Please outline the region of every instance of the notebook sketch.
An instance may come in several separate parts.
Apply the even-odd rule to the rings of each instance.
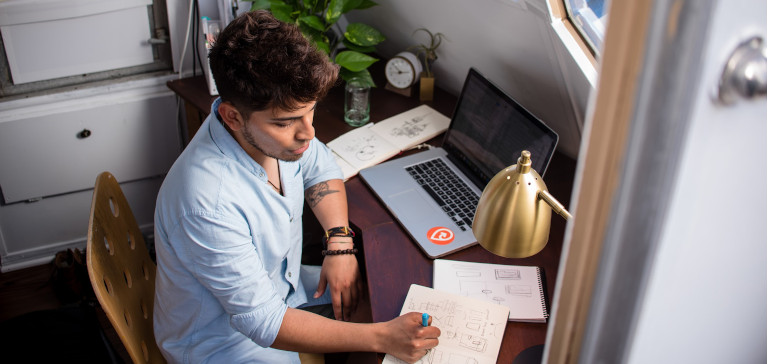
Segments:
[[[452,294],[413,284],[411,286],[402,308],[401,315],[410,312],[428,313],[432,318],[432,325],[440,328],[441,332],[438,346],[432,349],[416,363],[427,364],[451,364],[456,363],[469,364],[496,363],[508,317],[508,308],[490,303]],[[383,364],[399,364],[404,362],[388,354],[384,359]]]
[[[366,125],[352,130],[327,143],[327,145],[333,152],[337,162],[342,169],[345,180],[357,174],[360,169],[366,168],[382,162],[404,151],[429,140],[445,131],[450,123],[450,119],[427,105],[422,105],[379,122]]]
[[[433,277],[434,287],[441,290],[496,303],[510,307],[510,320],[519,321],[545,322],[547,315],[545,306],[542,301],[542,291],[539,267],[531,266],[503,265],[456,261],[442,259],[438,259],[433,262]]]

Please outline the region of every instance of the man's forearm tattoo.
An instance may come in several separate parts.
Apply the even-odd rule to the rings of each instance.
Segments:
[[[309,188],[305,192],[305,198],[310,207],[315,207],[326,196],[330,194],[338,193],[338,190],[331,190],[327,182],[321,182]]]

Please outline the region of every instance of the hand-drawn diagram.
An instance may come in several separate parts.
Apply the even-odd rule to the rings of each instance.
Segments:
[[[379,152],[377,151],[388,148],[386,147],[382,147],[382,141],[375,135],[363,135],[351,141],[343,147],[346,155],[354,155],[355,160],[364,161],[372,160]]]
[[[425,113],[425,114],[413,117],[409,119],[405,119],[402,124],[395,127],[390,130],[390,135],[397,137],[405,137],[411,139],[420,137],[421,133],[427,128],[427,124],[421,122],[426,120],[430,113]]]
[[[484,299],[493,301],[500,304],[515,297],[531,297],[534,292],[533,287],[528,284],[522,284],[518,282],[522,278],[520,269],[512,267],[506,268],[497,268],[493,270],[493,280],[483,279],[481,272],[469,267],[454,263],[453,267],[455,270],[458,281],[459,289],[462,295]]]
[[[496,303],[510,308],[511,315],[509,320],[535,322],[546,322],[546,304],[542,289],[539,268],[534,266],[524,266],[493,264],[482,264],[478,263],[446,260],[436,260],[434,287],[441,290]]]
[[[437,347],[432,349],[417,363],[428,364],[466,364],[495,363],[507,320],[507,309],[497,310],[503,306],[489,305],[475,305],[453,298],[458,296],[427,297],[409,294],[403,307],[403,312],[425,312],[430,314],[432,318],[432,325],[439,327],[441,331],[440,343]],[[401,363],[396,360],[390,361],[385,360],[385,363]],[[439,291],[430,291],[434,293]]]

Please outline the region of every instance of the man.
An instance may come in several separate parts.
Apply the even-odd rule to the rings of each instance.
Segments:
[[[369,351],[390,353],[407,361],[416,361],[438,342],[439,328],[422,327],[418,313],[405,315],[385,323],[361,324],[345,322],[356,306],[362,284],[348,222],[346,196],[341,173],[328,148],[314,137],[313,117],[316,104],[335,83],[339,69],[309,43],[295,26],[276,21],[268,12],[252,12],[238,17],[222,31],[208,57],[220,97],[213,103],[211,113],[167,175],[158,197],[155,218],[155,235],[158,266],[154,310],[156,340],[169,362],[249,363],[299,363],[297,352]],[[302,212],[305,199],[328,234],[322,268],[301,266]],[[335,320],[301,309],[331,302]]]

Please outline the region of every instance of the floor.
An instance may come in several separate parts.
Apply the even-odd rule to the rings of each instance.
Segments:
[[[58,309],[69,303],[60,301],[53,284],[52,275],[55,267],[51,264],[38,266],[4,273],[0,273],[0,324],[9,319],[32,312]],[[381,357],[371,353],[350,353],[326,355],[325,362],[329,364],[370,363],[380,362]],[[367,301],[360,305],[362,309],[356,314],[355,321],[360,322],[370,322],[370,306]]]
[[[43,265],[4,273],[0,273],[0,322],[26,313],[40,310],[57,309],[62,305],[57,297],[53,288],[51,277],[53,270],[53,265]]]

